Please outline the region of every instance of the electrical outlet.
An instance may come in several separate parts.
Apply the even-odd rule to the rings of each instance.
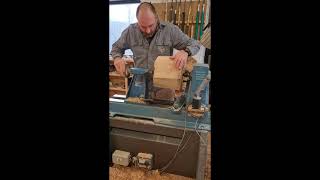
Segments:
[[[124,166],[128,166],[130,162],[131,156],[129,152],[127,152],[119,150],[115,150],[113,154],[112,155],[112,161],[115,165],[116,164]]]

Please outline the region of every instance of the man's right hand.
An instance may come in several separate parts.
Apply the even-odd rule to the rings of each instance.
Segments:
[[[122,76],[124,76],[125,70],[125,60],[121,59],[123,58],[118,57],[114,59],[114,64],[118,73]]]

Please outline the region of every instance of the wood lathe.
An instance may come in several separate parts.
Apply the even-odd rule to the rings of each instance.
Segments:
[[[147,69],[137,68],[131,68],[130,72],[133,76],[128,92],[126,96],[114,96],[109,99],[110,149],[110,158],[114,152],[122,151],[130,153],[136,159],[132,165],[137,164],[141,166],[149,167],[149,169],[200,179],[204,179],[204,174],[207,152],[207,136],[211,129],[211,123],[209,99],[209,91],[210,71],[207,64],[194,64],[182,71],[174,70],[174,64],[169,63],[173,60],[167,61],[168,57],[159,56],[155,62],[155,69],[151,78]],[[157,89],[171,89],[164,94],[170,94],[172,91],[175,96],[159,98],[152,90]],[[146,153],[145,159],[138,158],[140,153]],[[148,164],[140,164],[148,162]],[[122,160],[118,158],[119,162]]]

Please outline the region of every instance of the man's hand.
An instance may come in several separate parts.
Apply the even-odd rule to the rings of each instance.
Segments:
[[[114,59],[114,66],[115,66],[118,73],[122,76],[124,76],[125,70],[125,64],[126,64],[125,60],[121,59],[123,58],[118,57]]]
[[[188,53],[183,50],[181,50],[177,52],[174,56],[170,56],[170,60],[171,59],[176,61],[176,68],[180,69],[179,70],[183,69],[186,65],[188,57]]]

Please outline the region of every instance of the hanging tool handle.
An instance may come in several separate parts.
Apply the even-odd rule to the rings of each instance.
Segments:
[[[168,15],[168,3],[167,5],[168,1],[169,0],[166,0],[165,14],[165,18],[164,21],[167,22],[168,21],[168,17],[167,19]]]
[[[199,33],[198,28],[199,19],[199,15],[200,11],[199,13],[200,4],[200,0],[198,2],[196,17],[196,21],[195,24],[196,22],[195,26],[194,39],[196,39],[197,41],[198,37],[198,31]]]
[[[170,12],[170,16],[168,17],[170,17],[169,22],[173,23],[174,12],[173,11],[173,0],[171,2]]]
[[[200,40],[203,34],[204,19],[204,13],[205,5],[203,1],[202,10],[201,17],[200,32],[200,36],[199,38]]]
[[[181,29],[181,0],[179,1],[178,10],[178,23],[177,23],[179,28]]]

